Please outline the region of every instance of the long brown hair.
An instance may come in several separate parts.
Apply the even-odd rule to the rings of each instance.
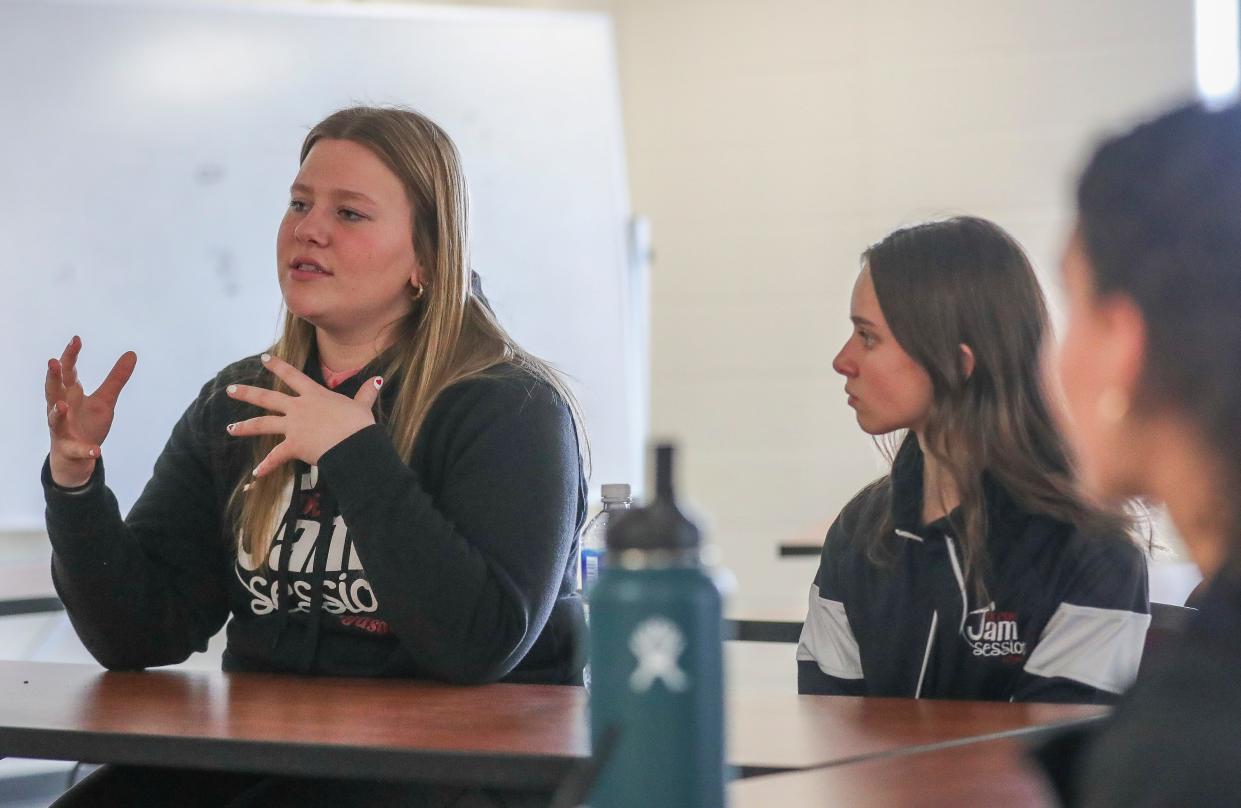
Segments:
[[[981,572],[988,563],[986,550],[987,522],[984,479],[987,475],[1025,511],[1051,517],[1092,533],[1124,533],[1128,520],[1085,501],[1077,485],[1067,446],[1055,423],[1040,383],[1041,352],[1050,329],[1046,305],[1032,266],[1018,243],[998,225],[978,217],[959,217],[898,230],[863,252],[882,312],[897,342],[931,377],[933,400],[920,443],[954,482],[960,495],[959,523],[952,524],[961,547],[963,572],[980,596],[985,595]],[[872,546],[872,559],[881,556],[893,530],[885,524]],[[968,346],[973,355],[972,371],[963,362],[961,345]]]
[[[417,112],[399,108],[354,107],[335,112],[311,129],[303,143],[299,160],[304,162],[313,146],[321,139],[343,139],[367,147],[401,181],[412,207],[413,248],[422,268],[424,291],[404,318],[392,325],[394,338],[382,376],[400,382],[393,407],[384,420],[396,448],[408,463],[418,431],[438,395],[455,383],[503,363],[517,365],[553,388],[570,408],[579,434],[579,447],[586,447],[579,408],[573,395],[552,365],[523,350],[508,334],[479,295],[473,292],[468,252],[468,197],[458,151],[448,135],[436,124]],[[238,551],[264,564],[286,489],[294,482],[293,464],[286,464],[243,490],[248,479],[239,480],[230,501],[237,520]],[[315,347],[315,326],[286,310],[281,336],[268,351],[300,369],[306,364]],[[254,441],[254,459],[256,464],[281,440],[281,436],[262,436]],[[281,381],[272,379],[276,389],[291,393]]]

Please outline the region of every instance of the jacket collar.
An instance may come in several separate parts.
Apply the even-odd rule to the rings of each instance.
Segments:
[[[391,348],[373,359],[353,376],[341,382],[333,391],[351,398],[355,396],[363,383],[376,375],[380,375],[389,360]],[[312,347],[302,372],[318,384],[326,386],[316,345]],[[394,378],[385,377],[381,399],[387,404],[390,397],[395,394]]]
[[[953,526],[962,524],[962,516],[960,507],[927,525],[922,522],[924,495],[923,473],[924,469],[924,456],[916,436],[911,432],[903,441],[893,461],[890,474],[891,488],[890,512],[892,524],[898,535],[915,540],[921,540],[929,535],[957,532]],[[1008,525],[1014,526],[1025,520],[1028,516],[989,472],[983,472],[983,487],[989,530]]]
[[[924,458],[916,436],[911,432],[903,441],[893,461],[890,474],[891,486],[891,519],[893,526],[901,535],[910,534],[921,536],[925,531],[922,523]]]

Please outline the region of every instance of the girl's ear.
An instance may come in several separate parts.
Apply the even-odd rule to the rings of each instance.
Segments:
[[[1114,390],[1128,401],[1135,399],[1146,358],[1146,327],[1144,319],[1136,303],[1129,297],[1122,295],[1114,295],[1100,301],[1097,308],[1103,326],[1095,348],[1101,361],[1099,363],[1104,389]]]
[[[975,358],[972,349],[964,343],[959,344],[961,355],[961,359],[962,371],[967,379],[971,377],[975,367]]]

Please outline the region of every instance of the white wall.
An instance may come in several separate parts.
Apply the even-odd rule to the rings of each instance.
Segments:
[[[655,256],[652,280],[652,432],[681,440],[681,488],[708,520],[712,536],[739,580],[740,606],[799,604],[813,570],[813,561],[776,560],[777,542],[818,530],[860,486],[882,470],[869,440],[857,430],[829,362],[847,332],[847,304],[860,250],[890,229],[934,215],[962,211],[993,217],[1016,234],[1049,280],[1070,215],[1069,184],[1093,137],[1173,97],[1193,91],[1192,0],[942,0],[498,0],[494,5],[612,11],[616,20],[633,208],[652,219]]]
[[[860,250],[893,228],[938,214],[966,211],[994,218],[1021,239],[1044,276],[1050,278],[1071,213],[1071,180],[1095,135],[1194,88],[1192,4],[1189,0],[979,0],[847,2],[843,0],[615,0],[633,204],[652,218],[655,261],[652,271],[652,428],[656,435],[675,435],[684,446],[683,490],[708,516],[723,559],[738,575],[740,606],[801,603],[815,563],[776,559],[775,544],[828,520],[880,467],[870,442],[857,428],[829,362],[848,332],[847,304]]]

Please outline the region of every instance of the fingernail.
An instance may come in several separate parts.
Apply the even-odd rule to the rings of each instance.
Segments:
[[[234,429],[236,425],[235,423],[231,423],[226,426],[226,430],[231,433]]]
[[[252,472],[252,477],[257,477],[259,472],[259,468],[257,465]]]
[[[93,448],[88,451],[88,457],[94,458],[98,456],[98,450]]]
[[[266,353],[263,353],[260,358],[261,362],[265,364],[269,362],[271,358],[270,354]]]
[[[237,390],[237,385],[229,385],[226,389],[227,393],[231,395],[235,394]]]
[[[383,385],[383,381],[382,377],[376,377],[374,380],[374,385],[376,389],[380,389]]]

